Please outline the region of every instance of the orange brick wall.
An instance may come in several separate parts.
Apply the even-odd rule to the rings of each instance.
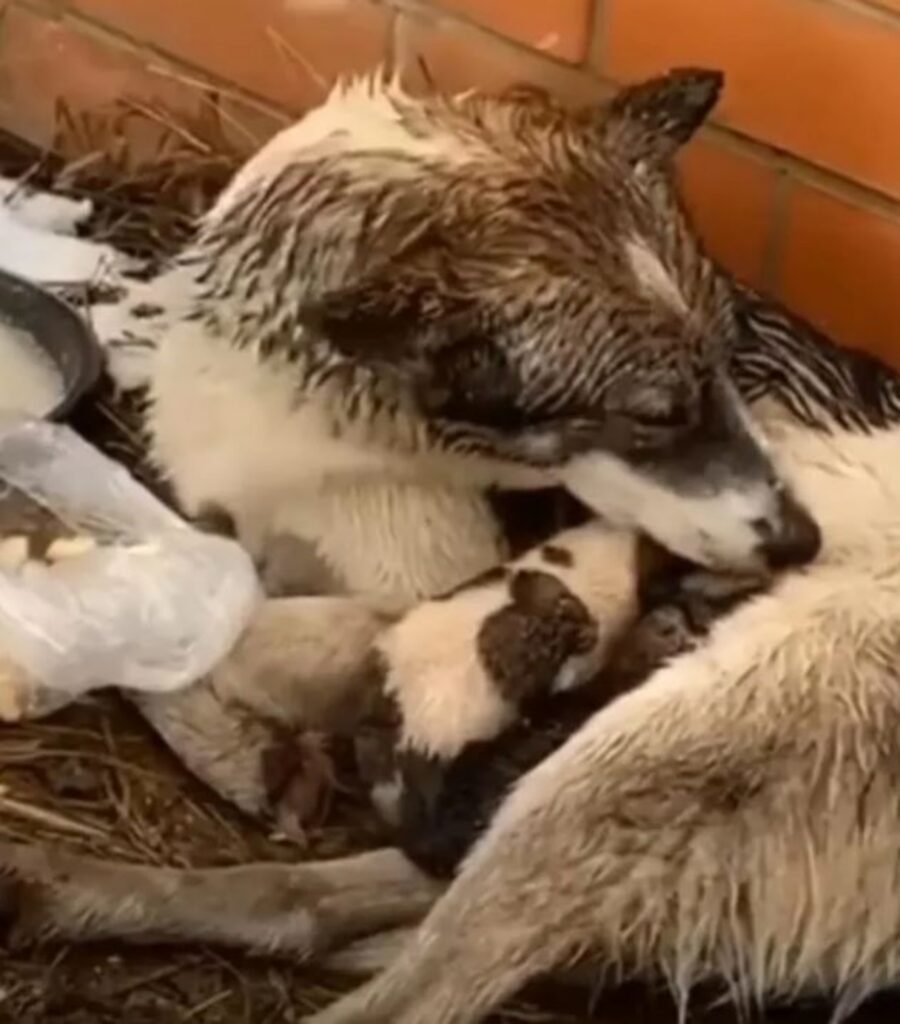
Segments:
[[[681,158],[690,206],[711,248],[733,271],[784,299],[847,343],[880,352],[900,365],[900,0],[176,0],[0,0],[0,125],[46,147],[59,142],[60,109],[66,112],[68,147],[77,149],[79,114],[128,104],[160,111],[188,135],[211,114],[230,145],[245,151],[262,141],[287,116],[315,103],[338,73],[383,64],[400,70],[413,89],[431,78],[443,87],[498,87],[521,79],[539,82],[573,103],[603,98],[612,85],[688,63],[725,69],[727,90],[713,123]],[[136,153],[152,144],[135,129]]]

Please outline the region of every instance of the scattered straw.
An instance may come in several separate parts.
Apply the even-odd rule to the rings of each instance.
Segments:
[[[44,828],[82,836],[86,838],[104,840],[107,836],[106,830],[88,824],[83,820],[74,820],[48,809],[32,805],[8,796],[3,791],[6,787],[0,787],[0,821],[5,814],[20,818],[29,823]]]
[[[297,51],[278,31],[270,26],[267,29],[267,34],[281,57],[288,58],[289,63],[301,69],[308,78],[314,82],[320,92],[321,98],[325,98],[329,90],[329,84],[325,77],[319,73],[308,59]]]

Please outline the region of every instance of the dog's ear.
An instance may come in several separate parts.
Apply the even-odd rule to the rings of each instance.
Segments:
[[[667,163],[701,126],[717,102],[724,83],[724,76],[720,71],[681,67],[663,75],[622,89],[610,100],[602,126],[604,144],[616,151],[635,164],[657,165]]]

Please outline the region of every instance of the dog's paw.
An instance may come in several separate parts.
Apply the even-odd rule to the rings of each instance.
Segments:
[[[15,871],[0,865],[0,944],[5,948],[12,948],[17,942],[17,926],[21,917],[21,909],[24,902],[25,892],[24,883]]]
[[[53,884],[54,877],[52,859],[49,851],[41,845],[29,846],[3,842],[0,846],[0,947],[10,950],[18,950],[51,938],[54,931],[51,915],[47,913],[47,895]]]
[[[288,725],[256,709],[223,697],[206,678],[187,690],[169,694],[138,694],[131,697],[157,732],[177,754],[188,769],[225,800],[254,817],[272,820],[280,831],[297,837],[310,825],[320,822],[327,808],[330,794],[330,771],[326,754],[321,750],[317,735],[299,726]]]
[[[222,797],[250,815],[274,818],[281,831],[297,834],[309,825],[318,824],[327,812],[333,787],[330,754],[321,737],[350,737],[381,693],[381,679],[372,645],[386,619],[362,604],[348,599],[298,598],[266,601],[228,657],[207,676],[188,689],[167,694],[131,693],[130,698],[188,768]]]
[[[336,785],[335,766],[327,748],[326,737],[313,733],[294,732],[282,736],[261,751],[261,770],[268,808],[279,831],[293,838],[301,838],[308,828],[322,824],[329,814]]]

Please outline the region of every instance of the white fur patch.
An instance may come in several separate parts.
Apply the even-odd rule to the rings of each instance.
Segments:
[[[509,602],[507,582],[503,580],[459,592],[449,600],[426,602],[413,609],[402,622],[385,634],[379,645],[389,667],[386,689],[396,700],[402,711],[404,726],[404,741],[410,748],[445,758],[455,757],[469,742],[494,738],[515,719],[515,707],[500,694],[482,665],[478,652],[478,633],[485,619]]]
[[[900,548],[900,454],[900,426],[865,434],[843,430],[813,431],[800,425],[772,399],[755,404],[752,411],[755,422],[764,430],[779,472],[819,525],[823,535],[823,549],[816,561],[858,562],[862,559],[882,570],[895,564],[896,553]]]
[[[436,453],[417,456],[388,448],[364,436],[334,437],[326,400],[314,397],[298,405],[292,376],[275,360],[260,361],[253,352],[225,345],[196,321],[182,321],[165,337],[153,360],[153,402],[150,413],[155,458],[171,477],[181,502],[192,515],[206,502],[225,508],[235,520],[240,538],[256,556],[262,556],[268,538],[282,532],[308,540],[354,592],[395,597],[406,602],[447,589],[495,564],[504,554],[491,511],[478,489],[487,482],[468,460],[444,460]]]
[[[621,460],[607,453],[592,452],[572,460],[562,471],[562,481],[571,492],[612,523],[622,527],[639,528],[669,549],[687,558],[712,567],[729,566],[737,570],[755,568],[758,562],[760,537],[752,525],[755,520],[771,517],[774,507],[774,496],[771,488],[762,483],[741,489],[735,486],[712,496],[681,496],[634,470]]]
[[[313,158],[316,153],[350,153],[377,152],[399,154],[424,160],[462,163],[472,158],[475,142],[460,135],[437,130],[426,135],[411,132],[402,119],[404,108],[415,108],[417,103],[392,82],[384,81],[376,74],[338,82],[323,103],[306,114],[301,120],[278,133],[240,169],[220,198],[210,216],[217,219],[247,188],[256,188],[294,161]]]
[[[625,251],[636,280],[646,295],[660,299],[674,311],[683,315],[688,314],[688,304],[673,278],[659,259],[642,239],[636,238],[625,243]]]
[[[409,747],[446,758],[455,757],[468,743],[494,738],[513,721],[518,709],[501,695],[479,658],[479,633],[487,617],[510,603],[509,580],[501,579],[462,590],[449,599],[420,604],[378,642],[389,667],[386,688],[397,701],[404,719],[404,741]],[[566,690],[585,683],[603,665],[611,647],[637,619],[638,607],[635,536],[629,532],[613,530],[596,521],[557,535],[552,541],[573,556],[570,566],[548,561],[538,549],[527,553],[509,568],[535,570],[557,577],[583,604],[598,626],[596,649],[586,655],[568,660],[555,680],[547,680],[548,689]]]

